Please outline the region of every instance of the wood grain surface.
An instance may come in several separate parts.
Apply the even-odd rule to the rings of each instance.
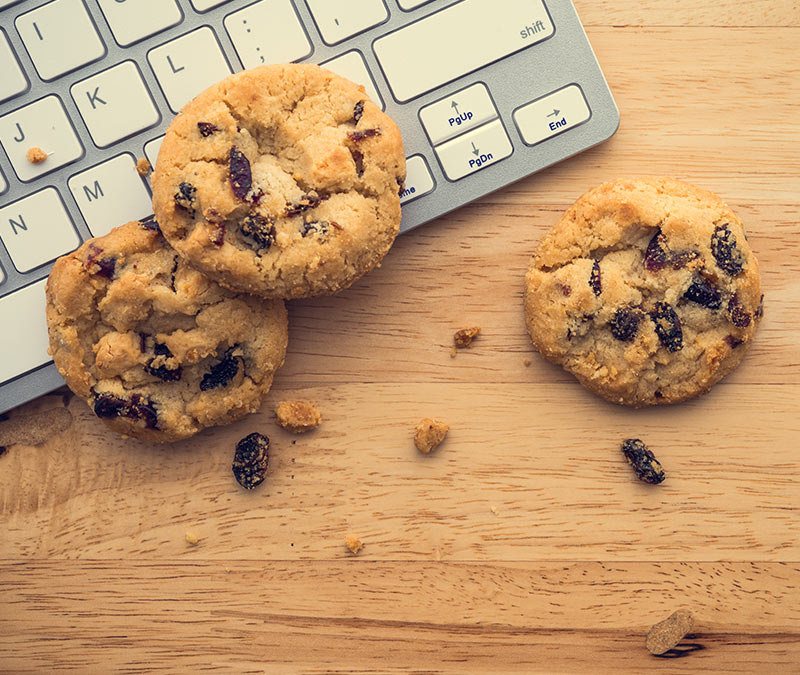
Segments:
[[[337,297],[290,303],[290,343],[288,357],[260,414],[164,448],[117,437],[104,429],[80,400],[54,393],[12,412],[12,417],[66,406],[73,416],[71,427],[39,446],[11,445],[0,458],[0,672],[11,672],[526,673],[800,673],[800,249],[800,4],[795,0],[575,1],[622,113],[621,129],[609,142],[401,237],[380,269]],[[591,186],[619,175],[670,174],[721,194],[743,219],[764,274],[765,316],[754,346],[740,368],[704,398],[669,408],[633,411],[600,401],[532,351],[521,314],[522,278],[534,246],[567,206]],[[229,471],[234,443],[250,431],[263,431],[273,439],[268,480],[251,494],[240,490]],[[654,658],[643,648],[647,628],[682,606],[692,610],[696,626],[680,658]],[[665,466],[669,479],[657,488],[635,482],[618,448],[622,437],[644,437]],[[274,425],[274,404],[297,396],[318,402],[326,422],[313,433],[294,437]],[[443,419],[453,427],[445,444],[431,456],[418,455],[411,441],[414,424],[424,415]],[[479,324],[484,330],[471,349],[448,355],[454,329]],[[359,534],[366,547],[355,557],[343,545],[348,532]]]

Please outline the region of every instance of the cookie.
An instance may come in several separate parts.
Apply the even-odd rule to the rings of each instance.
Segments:
[[[166,132],[152,179],[154,212],[169,243],[194,266],[226,287],[271,298],[297,298],[332,294],[347,287],[378,264],[390,248],[398,232],[401,214],[399,196],[405,177],[405,160],[401,135],[395,123],[368,99],[363,88],[325,69],[309,64],[264,66],[235,74],[210,87],[183,108]]]
[[[526,277],[525,310],[528,330],[539,353],[574,374],[588,389],[613,402],[633,406],[676,403],[704,393],[739,364],[750,345],[762,315],[762,298],[758,263],[747,242],[741,221],[718,196],[674,179],[649,177],[610,182],[588,192],[570,207],[539,244]]]
[[[258,409],[284,357],[288,338],[288,322],[284,303],[238,294],[211,281],[184,262],[163,238],[153,219],[123,225],[102,238],[88,240],[78,250],[56,261],[47,283],[47,317],[51,353],[58,370],[74,393],[86,400],[93,412],[117,432],[143,439],[162,442],[188,438],[205,427],[232,422]]]

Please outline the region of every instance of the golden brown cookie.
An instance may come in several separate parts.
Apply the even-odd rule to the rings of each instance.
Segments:
[[[592,391],[613,402],[635,406],[676,403],[704,393],[739,364],[750,345],[762,315],[762,299],[758,263],[747,242],[741,221],[718,196],[674,179],[649,177],[608,182],[582,196],[544,237],[535,254],[526,277],[525,310],[528,328],[535,347],[548,359],[563,366]]]
[[[395,123],[368,99],[363,88],[319,66],[304,64],[264,66],[235,74],[210,87],[185,106],[167,130],[152,179],[155,214],[170,245],[207,276],[231,288],[273,298],[296,298],[332,294],[347,287],[381,262],[399,231],[400,215],[399,191],[405,178],[405,160],[401,135]]]
[[[282,365],[287,344],[288,322],[283,302],[241,295],[219,286],[185,263],[163,238],[153,219],[125,224],[103,237],[89,240],[75,252],[58,259],[47,282],[47,316],[51,352],[58,370],[75,393],[85,399],[96,415],[119,433],[160,442],[190,437],[205,427],[232,422],[259,408],[277,369]]]

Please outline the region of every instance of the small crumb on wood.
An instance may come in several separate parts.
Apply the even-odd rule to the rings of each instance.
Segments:
[[[495,505],[491,505],[490,508],[491,512],[495,515],[498,516],[499,514],[499,512],[496,506]]]
[[[193,531],[185,531],[185,539],[187,543],[193,546],[197,546],[200,540],[197,534]]]
[[[675,647],[693,628],[693,617],[688,610],[682,609],[676,611],[666,619],[654,625],[647,634],[646,641],[646,647],[651,654],[660,655]]]
[[[460,348],[464,348],[469,347],[472,343],[473,339],[477,337],[481,332],[481,328],[477,326],[472,327],[463,328],[455,332],[453,338],[455,347]]]
[[[321,424],[322,420],[320,412],[311,402],[303,400],[280,402],[276,408],[277,421],[280,426],[292,433],[303,433],[315,428]]]
[[[226,573],[230,573],[231,572],[231,568],[229,567],[225,567],[225,571]]]
[[[136,167],[137,173],[141,176],[145,176],[149,175],[152,170],[152,166],[148,160],[144,157],[137,158]]]
[[[33,164],[38,164],[44,162],[48,156],[46,152],[39,147],[35,146],[28,149],[26,153],[26,157],[29,162]]]
[[[424,454],[428,454],[437,448],[445,439],[450,427],[445,423],[428,418],[424,418],[418,423],[415,430],[414,442],[417,449]]]
[[[525,367],[529,367],[531,364],[532,363],[530,359],[527,358],[523,360],[523,364]]]
[[[358,537],[353,534],[347,534],[345,541],[345,545],[353,555],[358,554],[363,547],[363,543]]]
[[[34,446],[40,445],[52,437],[66,430],[72,423],[72,414],[65,408],[55,408],[30,414],[16,415],[6,421],[0,422],[0,446],[8,446],[18,444]]]
[[[450,350],[450,356],[451,358],[455,358],[457,354],[457,348],[454,346],[452,346]]]

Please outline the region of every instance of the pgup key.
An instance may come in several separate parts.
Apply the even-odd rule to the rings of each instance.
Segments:
[[[498,114],[487,89],[485,85],[478,83],[427,106],[420,111],[420,118],[433,145],[437,145],[464,132],[479,126],[495,118]]]

